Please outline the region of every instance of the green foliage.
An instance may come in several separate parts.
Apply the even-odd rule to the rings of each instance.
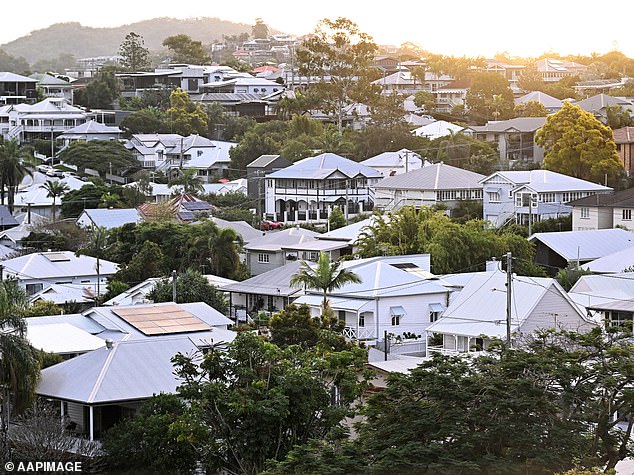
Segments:
[[[337,206],[332,209],[330,216],[328,218],[328,226],[330,230],[334,230],[346,226],[346,219],[340,207]]]
[[[40,368],[43,369],[54,365],[62,362],[65,359],[60,355],[53,353],[46,352],[42,350],[39,350],[39,354]]]
[[[81,168],[88,168],[97,170],[103,178],[112,169],[114,174],[124,175],[132,173],[140,168],[140,163],[134,156],[131,151],[127,149],[119,142],[106,140],[91,140],[86,142],[78,141],[73,143],[61,152],[59,156],[63,161]]]
[[[559,270],[555,277],[564,290],[569,291],[582,276],[586,275],[590,275],[593,273],[586,269],[576,267],[575,265],[571,265],[566,268]]]
[[[190,36],[183,34],[177,34],[179,35],[170,36],[164,39],[163,46],[165,46],[169,49],[172,56],[171,58],[171,62],[176,63],[195,64],[200,65],[209,64],[211,60],[201,41],[193,40]]]
[[[94,79],[89,82],[85,88],[76,90],[74,94],[74,103],[93,109],[113,109],[113,104],[115,100],[119,95],[119,91],[118,84],[113,72],[107,72],[103,70]]]
[[[44,184],[41,186],[47,193],[47,197],[51,197],[53,199],[51,208],[52,212],[53,222],[57,221],[56,220],[56,199],[64,195],[69,189],[68,185],[64,182],[51,180],[46,180]]]
[[[119,295],[129,289],[131,287],[126,283],[116,280],[116,275],[107,283],[107,290],[101,299],[105,302]]]
[[[257,39],[268,39],[269,31],[268,27],[261,18],[256,18],[255,24],[252,28],[252,36]]]
[[[310,307],[306,305],[299,306],[291,304],[281,311],[273,315],[267,323],[271,333],[271,342],[281,348],[285,348],[292,345],[299,345],[307,347],[314,347],[317,343],[319,339],[320,327],[320,323],[319,319],[311,317]]]
[[[483,215],[482,202],[475,200],[460,200],[457,204],[451,211],[450,218],[451,216],[452,221],[463,224],[472,220],[483,220]]]
[[[204,184],[202,179],[197,174],[197,169],[181,169],[178,176],[174,178],[169,182],[168,187],[171,188],[178,185],[184,193],[194,194],[198,195],[204,191]]]
[[[431,254],[432,273],[440,274],[480,270],[484,269],[486,261],[495,256],[501,256],[510,251],[517,260],[516,272],[521,275],[544,275],[542,270],[533,263],[534,246],[524,238],[508,232],[488,228],[485,222],[474,220],[461,224],[454,222],[441,211],[436,211],[426,208],[405,207],[395,213],[391,213],[387,216],[377,216],[373,224],[362,233],[358,241],[359,253],[363,258],[381,255],[404,255],[422,253]]]
[[[223,293],[214,286],[200,273],[191,269],[187,269],[184,273],[177,274],[176,281],[176,303],[204,302],[222,313],[226,313],[227,309],[227,303]],[[169,302],[173,301],[173,284],[171,278],[164,278],[156,284],[155,288],[148,294],[148,298],[156,302]]]
[[[165,133],[170,132],[170,126],[168,120],[167,115],[157,108],[153,107],[147,107],[137,111],[124,118],[121,123],[121,127],[122,129],[128,137],[134,134]]]
[[[171,427],[177,423],[186,411],[186,404],[176,395],[161,394],[153,397],[144,403],[138,416],[114,426],[104,434],[102,446],[106,454],[106,460],[109,470],[118,473],[193,473],[195,468],[198,455],[188,440],[180,438],[178,434]]]
[[[485,141],[477,139],[462,132],[453,133],[451,130],[448,136],[438,138],[430,141],[426,148],[426,152],[427,156],[434,157],[436,162],[443,162],[453,166],[480,173],[486,176],[493,172],[497,168],[499,160],[499,155],[493,145]]]
[[[578,178],[594,182],[603,182],[606,174],[610,184],[618,181],[623,173],[623,164],[617,153],[611,130],[600,122],[591,114],[568,102],[564,102],[563,109],[548,117],[545,125],[536,132],[535,143],[545,149],[543,168]]]
[[[513,115],[516,117],[546,117],[549,113],[543,104],[537,101],[527,101],[529,102],[517,104],[514,108]]]
[[[302,444],[313,438],[320,438],[338,426],[343,417],[351,413],[351,406],[363,387],[358,380],[365,357],[365,351],[358,349],[334,353],[320,349],[300,351],[298,347],[291,346],[283,350],[249,332],[241,332],[225,353],[212,348],[205,356],[200,366],[190,357],[179,355],[173,358],[177,375],[185,381],[180,390],[180,395],[190,401],[188,416],[172,429],[181,431],[180,437],[190,441],[201,455],[206,470],[215,472],[221,469],[235,473],[260,473],[268,459],[281,460],[296,445]],[[330,404],[333,387],[339,388],[339,404]]]
[[[73,222],[67,222],[59,221],[55,223],[48,223],[36,226],[33,229],[27,237],[22,239],[22,247],[39,251],[53,250],[56,251],[77,251],[84,243],[88,241],[88,234],[86,230],[78,226]]]
[[[483,71],[473,74],[471,85],[467,93],[466,102],[471,118],[480,122],[485,122],[489,120],[501,120],[511,118],[514,105],[514,97],[507,80],[502,76],[496,72]]]
[[[34,317],[43,316],[58,315],[62,313],[62,309],[53,302],[49,300],[38,300],[28,306],[24,312],[24,317]]]
[[[170,108],[166,111],[169,118],[172,132],[184,136],[188,136],[192,134],[207,135],[207,123],[208,117],[200,104],[191,101],[187,92],[177,88],[170,94]]]
[[[24,161],[28,155],[32,155],[28,149],[19,145],[16,139],[5,141],[0,141],[0,204],[5,205],[5,193],[7,197],[7,205],[11,214],[14,210],[14,198],[22,179],[28,175],[32,175],[32,171],[24,165]]]
[[[634,118],[629,110],[617,105],[611,106],[606,104],[605,108],[607,120],[607,126],[614,130],[620,128],[624,127],[628,127],[634,125]]]
[[[158,277],[166,273],[163,253],[158,244],[147,240],[134,255],[130,261],[123,264],[119,270],[113,277],[113,281],[120,281],[125,283],[134,285],[152,277]],[[111,290],[109,285],[109,291]]]
[[[149,55],[149,50],[144,45],[144,40],[142,36],[134,32],[130,32],[125,37],[119,48],[119,55],[122,56],[121,64],[125,67],[132,71],[140,71],[146,69],[150,66]]]
[[[345,18],[338,18],[334,20],[325,19],[320,21],[312,35],[307,38],[297,52],[297,60],[299,67],[299,74],[311,77],[330,76],[330,81],[319,81],[310,86],[311,93],[319,99],[319,109],[332,116],[340,132],[343,127],[343,108],[352,102],[365,102],[377,91],[372,86],[368,76],[369,66],[377,50],[377,46],[369,35],[360,31],[355,23]]]
[[[417,107],[424,108],[425,111],[429,113],[434,111],[435,107],[435,97],[432,93],[424,91],[418,91],[414,97],[414,103]]]

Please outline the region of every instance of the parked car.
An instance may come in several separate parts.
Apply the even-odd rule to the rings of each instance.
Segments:
[[[260,229],[266,231],[270,230],[279,229],[283,227],[284,223],[269,220],[265,220],[261,222],[261,224]]]

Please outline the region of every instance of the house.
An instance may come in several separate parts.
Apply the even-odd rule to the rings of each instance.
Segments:
[[[119,267],[116,263],[102,259],[99,260],[99,265],[97,269],[97,258],[83,255],[79,256],[70,251],[57,251],[53,252],[37,252],[2,261],[2,278],[15,278],[20,286],[24,288],[30,296],[52,284],[80,284],[89,288],[98,295],[106,291],[107,281],[117,272]]]
[[[629,177],[634,170],[634,127],[624,127],[613,130],[613,136],[616,144],[617,152],[623,163],[625,171]]]
[[[305,292],[301,287],[291,287],[290,282],[291,278],[299,271],[301,261],[289,261],[284,264],[240,282],[233,283],[219,286],[219,289],[229,294],[230,317],[237,322],[248,320],[248,315],[252,318],[262,311],[271,313],[282,310],[295,299]]]
[[[70,82],[50,74],[36,74],[29,76],[33,79],[37,80],[37,87],[41,90],[44,97],[62,98],[66,100],[68,103],[73,104],[73,88]]]
[[[573,200],[602,193],[611,192],[611,188],[547,170],[532,170],[530,171],[498,171],[482,180],[483,190],[483,213],[484,219],[489,221],[496,227],[500,227],[511,221],[524,225],[550,218],[556,218],[569,215],[573,210],[569,203]]]
[[[38,139],[50,140],[75,127],[88,121],[92,116],[83,110],[70,104],[63,98],[47,98],[39,102],[31,105],[27,104],[20,104],[0,107],[0,123],[8,125],[1,129],[2,135],[5,140],[15,139],[22,143],[30,143]]]
[[[262,216],[265,208],[265,176],[271,173],[285,168],[292,165],[292,162],[279,155],[262,155],[246,166],[247,189],[247,196],[256,203],[256,213],[258,217]]]
[[[555,273],[557,269],[565,268],[574,263],[578,266],[608,255],[634,246],[634,233],[621,229],[602,229],[600,230],[554,232],[536,233],[528,237],[529,242],[535,243],[535,263],[546,267]]]
[[[435,352],[446,354],[464,353],[476,350],[486,350],[493,338],[505,340],[510,329],[512,342],[516,342],[540,329],[562,329],[580,331],[589,329],[592,324],[570,298],[556,280],[548,278],[513,276],[511,281],[510,316],[510,326],[507,319],[508,302],[507,297],[507,273],[498,270],[480,273],[471,278],[438,319],[428,326],[427,333],[432,338],[442,338],[442,345],[427,346],[427,356]]]
[[[191,135],[186,137],[176,134],[135,134],[124,144],[142,164],[144,169],[169,171],[181,169],[195,169],[198,176],[208,183],[219,177],[222,177],[230,162],[229,150],[237,144],[230,142],[213,141],[198,135]]]
[[[618,192],[604,193],[575,200],[569,203],[572,208],[572,231],[604,229],[614,228],[618,227],[634,231],[634,225],[632,222],[632,212],[634,209],[634,189],[630,188]]]
[[[142,216],[136,208],[114,208],[110,209],[100,208],[95,209],[84,209],[76,221],[77,225],[86,228],[99,227],[103,227],[109,230],[115,228],[122,226],[129,223],[138,223],[142,222]]]
[[[544,150],[535,144],[535,134],[546,122],[546,117],[519,117],[508,120],[498,121],[489,121],[486,125],[480,126],[469,126],[466,130],[471,132],[475,138],[496,144],[499,152],[500,159],[505,162],[513,162],[517,161],[525,163],[538,163],[543,161],[544,155]]]
[[[20,225],[15,218],[9,211],[7,207],[3,205],[0,205],[0,231],[4,231],[15,227]]]
[[[591,261],[583,265],[582,268],[596,274],[618,274],[629,271],[634,270],[634,246],[615,252]]]
[[[325,222],[334,206],[341,206],[346,216],[371,211],[374,205],[371,189],[382,177],[380,173],[374,169],[332,153],[325,153],[320,155],[303,159],[286,168],[266,175],[265,184],[265,214],[273,220],[291,223],[310,222]]]
[[[413,130],[412,134],[419,137],[425,137],[432,140],[450,135],[453,133],[457,133],[465,129],[463,127],[443,120],[439,120],[426,125],[425,125]]]
[[[541,76],[544,82],[557,82],[564,78],[577,75],[584,72],[587,68],[587,66],[574,62],[552,58],[544,58],[535,62],[535,67],[537,71]]]
[[[191,223],[203,217],[209,217],[215,208],[209,203],[189,193],[182,193],[172,198],[168,201],[163,201],[156,203],[145,203],[136,208],[144,221],[160,220],[172,220],[180,222]]]
[[[14,207],[16,212],[36,215],[47,218],[52,218],[52,209],[53,199],[44,187],[45,181],[57,181],[66,185],[67,191],[73,191],[78,190],[84,186],[93,186],[92,182],[84,181],[70,174],[64,173],[62,178],[50,177],[41,173],[37,172],[31,177],[25,177],[25,179],[18,189],[14,199]],[[59,197],[55,200],[57,208],[56,213],[59,214],[59,208],[62,201]]]
[[[28,100],[33,100],[37,98],[37,80],[10,72],[0,72],[0,104],[5,105],[22,103]],[[6,128],[6,123],[0,122],[0,128]]]
[[[612,320],[631,320],[631,306],[634,293],[634,272],[621,272],[608,275],[584,275],[579,278],[568,293],[572,300],[591,318],[600,324]]]
[[[292,246],[305,241],[313,241],[319,233],[296,226],[279,231],[274,231],[262,233],[262,236],[250,239],[248,243],[243,246],[246,253],[246,261],[249,271],[252,276],[261,274],[267,271],[285,264],[288,259],[285,250],[286,247]]]
[[[450,208],[456,207],[461,200],[482,200],[482,186],[481,182],[485,177],[480,174],[441,163],[435,163],[404,174],[387,177],[380,181],[374,186],[375,198],[375,206],[384,211],[394,211],[406,206],[412,206],[421,207],[442,204]]]
[[[403,149],[393,152],[384,152],[360,162],[361,164],[372,168],[380,172],[383,177],[388,177],[419,169],[422,167],[422,161],[420,155],[407,149]]]
[[[74,142],[80,141],[99,140],[106,140],[117,141],[120,139],[123,132],[119,127],[106,125],[94,120],[89,120],[89,121],[67,130],[56,138],[63,141],[64,147],[68,146]]]
[[[502,76],[509,82],[509,86],[514,93],[520,91],[519,85],[519,81],[526,66],[515,64],[511,64],[493,59],[486,59],[487,64],[484,70],[488,72],[494,72]]]
[[[461,80],[456,80],[440,87],[435,92],[435,112],[449,114],[453,112],[456,107],[464,107],[466,103],[467,92],[471,84],[471,79],[463,79]]]
[[[237,94],[254,94],[262,97],[274,93],[283,91],[285,87],[281,84],[262,77],[255,77],[248,75],[244,76],[225,80],[226,81],[212,81],[204,83],[202,86],[203,92],[209,92]]]
[[[419,91],[424,91],[433,93],[442,87],[452,82],[454,78],[447,75],[438,75],[429,71],[425,72],[424,80],[416,76],[412,71],[401,64],[400,70],[379,79],[375,80],[372,84],[381,86],[383,93],[396,93],[405,95],[414,94]]]
[[[42,289],[31,296],[29,300],[31,304],[41,301],[48,301],[60,306],[71,303],[79,305],[84,308],[94,306],[97,296],[93,288],[84,284],[49,284]]]
[[[634,112],[634,105],[629,101],[625,99],[607,95],[608,94],[597,94],[590,97],[573,103],[585,111],[592,113],[598,120],[607,125],[607,116],[608,108],[620,108],[631,113]]]
[[[341,321],[345,322],[344,335],[352,339],[374,343],[385,339],[386,333],[401,337],[412,335],[423,335],[428,326],[440,315],[447,306],[449,290],[430,278],[430,256],[426,255],[395,256],[343,261],[342,266],[358,275],[362,282],[347,284],[328,293],[329,304]],[[305,294],[293,302],[298,305],[305,304],[309,306],[314,317],[320,315],[323,296],[320,290],[306,289]]]
[[[542,92],[538,91],[532,91],[514,100],[515,106],[522,104],[525,104],[529,102],[536,102],[542,104],[546,110],[550,113],[554,113],[562,109],[563,105],[562,101],[554,97]]]
[[[262,236],[263,232],[255,228],[245,221],[228,221],[220,218],[214,217],[209,218],[218,228],[223,229],[229,228],[235,231],[242,239],[243,243],[247,243]]]

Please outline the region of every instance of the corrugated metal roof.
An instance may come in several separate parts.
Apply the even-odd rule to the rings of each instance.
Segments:
[[[561,109],[563,106],[563,102],[556,98],[545,93],[538,91],[532,91],[516,99],[515,100],[515,104],[525,104],[528,102],[537,102],[543,105],[547,109]]]
[[[255,237],[250,240],[248,244],[243,247],[247,250],[256,250],[279,251],[284,247],[296,245],[307,240],[313,240],[319,233],[299,227],[293,227],[284,230],[267,232],[260,237]]]
[[[628,268],[632,268],[634,265],[634,246],[632,246],[620,251],[615,252],[594,260],[583,265],[583,268],[592,271],[593,273],[608,274],[616,274],[624,272]]]
[[[105,342],[102,338],[97,337],[86,331],[76,327],[69,323],[63,322],[58,323],[28,325],[27,338],[29,342],[33,347],[50,353],[61,354],[82,353],[100,348],[105,346]]]
[[[124,209],[103,209],[86,209],[81,213],[86,215],[93,224],[98,227],[104,227],[107,229],[111,229],[122,226],[129,223],[139,223],[143,220],[136,208]],[[81,219],[81,215],[78,219]]]
[[[6,273],[15,275],[20,279],[27,279],[66,278],[70,276],[97,276],[96,265],[97,259],[93,257],[84,255],[76,256],[72,251],[61,251],[53,253],[42,252],[29,254],[11,259],[3,261],[3,265]],[[104,259],[100,259],[100,275],[103,277],[116,273],[120,265]],[[59,261],[52,261],[47,258],[48,254],[62,254],[67,257],[67,260]]]
[[[338,171],[349,178],[353,178],[359,176],[370,178],[380,178],[382,175],[377,171],[372,168],[353,161],[332,153],[326,153],[313,157],[309,157],[299,161],[290,166],[267,175],[267,178],[290,178],[321,179],[326,178]]]
[[[375,189],[401,189],[424,190],[479,189],[483,187],[481,183],[485,176],[477,173],[441,163],[437,163],[406,173],[385,178],[375,185]]]
[[[281,266],[243,281],[221,286],[220,290],[233,292],[254,294],[271,295],[278,295],[277,289],[279,289],[279,295],[285,297],[293,295],[300,295],[304,292],[299,287],[290,287],[290,279],[298,272],[300,265],[300,261],[293,261]]]
[[[498,133],[507,131],[511,129],[521,132],[534,132],[543,126],[546,122],[546,117],[520,117],[502,121],[491,121],[483,126],[469,126],[468,128],[477,132],[498,132]]]
[[[539,241],[565,259],[572,262],[578,260],[585,262],[603,257],[613,253],[634,246],[634,233],[621,229],[607,229],[583,231],[575,231],[536,233],[529,237],[529,241]]]

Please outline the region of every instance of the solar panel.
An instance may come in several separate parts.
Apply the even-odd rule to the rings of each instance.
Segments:
[[[166,305],[164,306],[155,306],[136,308],[132,307],[128,308],[113,308],[112,312],[141,332],[147,336],[210,330],[210,326],[195,316],[176,305]]]
[[[45,253],[44,256],[51,262],[71,261],[70,257],[63,253],[60,253],[53,252],[49,253]]]

